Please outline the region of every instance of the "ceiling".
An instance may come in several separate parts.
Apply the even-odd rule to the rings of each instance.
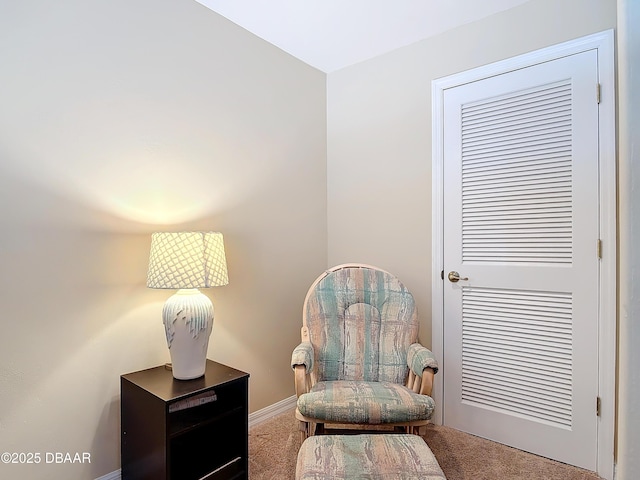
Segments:
[[[438,34],[461,25],[469,23],[527,2],[529,0],[195,0],[212,10],[317,69],[328,73]]]

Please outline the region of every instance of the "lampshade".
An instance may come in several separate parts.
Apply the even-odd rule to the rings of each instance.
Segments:
[[[187,232],[167,233],[163,232],[152,234],[147,284],[149,288],[179,290],[164,303],[162,314],[167,343],[170,351],[174,379],[187,380],[202,376],[205,371],[208,344],[213,325],[213,305],[210,299],[197,289],[229,284],[222,233],[213,232]]]
[[[216,232],[163,232],[152,234],[151,248],[147,280],[148,288],[169,289],[202,288],[225,285],[229,283],[223,239],[223,234]]]

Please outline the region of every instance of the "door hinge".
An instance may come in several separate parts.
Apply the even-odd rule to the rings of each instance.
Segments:
[[[596,415],[599,417],[601,414],[601,399],[598,395],[598,397],[596,397]]]
[[[596,85],[596,95],[597,103],[600,104],[601,100],[601,85],[602,84],[598,83]]]
[[[597,241],[597,257],[600,259],[602,259],[602,241],[603,240],[599,239]]]

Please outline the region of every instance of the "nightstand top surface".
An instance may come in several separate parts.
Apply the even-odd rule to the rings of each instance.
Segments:
[[[208,359],[204,376],[190,380],[178,380],[173,378],[172,371],[164,365],[123,375],[121,378],[138,386],[167,402],[236,380],[245,377],[249,377],[249,374]]]

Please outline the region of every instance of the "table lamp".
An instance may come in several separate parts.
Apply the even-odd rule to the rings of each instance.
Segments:
[[[160,289],[179,289],[165,302],[162,313],[167,342],[170,352],[173,376],[181,381],[201,377],[205,372],[208,343],[213,324],[213,305],[210,299],[197,289],[201,288],[228,285],[228,275],[222,234],[217,232],[185,232],[167,233],[152,233],[148,274],[146,287]]]

